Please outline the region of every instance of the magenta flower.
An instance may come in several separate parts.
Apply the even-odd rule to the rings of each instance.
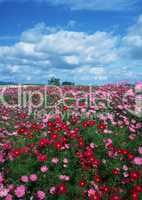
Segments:
[[[31,176],[29,177],[32,182],[33,182],[37,181],[37,177],[38,178],[36,174],[31,174],[33,175],[29,175]]]
[[[8,194],[5,199],[6,200],[13,200],[13,198],[11,194]]]
[[[41,191],[38,191],[37,194],[38,199],[41,200],[45,199],[45,192]]]
[[[21,176],[21,181],[25,183],[27,183],[29,181],[28,176]]]
[[[66,158],[64,158],[63,162],[65,163],[63,164],[68,164],[68,159]]]
[[[59,161],[59,159],[55,157],[53,159],[52,157],[52,162],[53,164],[57,164]]]
[[[0,189],[0,197],[6,197],[8,194],[9,190],[5,188],[1,188],[3,189]]]
[[[142,154],[142,147],[139,147],[138,150],[139,154]]]
[[[40,171],[44,173],[48,171],[48,167],[47,166],[43,166],[39,169],[42,170]]]
[[[25,195],[26,187],[23,185],[21,185],[17,187],[15,191],[16,196],[19,198],[23,197]]]
[[[51,187],[49,192],[51,193],[49,194],[55,194],[56,192],[56,187],[52,186],[54,187]]]
[[[142,158],[140,157],[135,157],[133,161],[134,163],[134,164],[138,165],[142,165]]]

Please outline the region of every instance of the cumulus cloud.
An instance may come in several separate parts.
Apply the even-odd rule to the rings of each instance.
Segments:
[[[142,16],[140,16],[136,24],[129,28],[127,34],[123,37],[118,36],[108,32],[103,32],[97,31],[93,33],[89,34],[85,32],[79,32],[62,29],[59,27],[49,27],[42,23],[38,24],[34,27],[22,33],[19,41],[12,46],[0,46],[0,68],[1,80],[6,80],[21,82],[36,82],[47,83],[48,78],[55,75],[65,81],[67,78],[76,82],[88,83],[99,82],[101,83],[110,80],[115,80],[130,79],[130,75],[133,74],[135,79],[140,78],[141,70],[136,70],[135,67],[140,68],[142,63],[138,61],[142,60],[141,52],[142,28]],[[135,53],[139,51],[139,54]]]
[[[124,50],[126,54],[127,55],[131,58],[133,59],[142,60],[142,15],[140,15],[138,19],[136,24],[128,29],[128,32],[126,36],[124,38],[123,36]]]

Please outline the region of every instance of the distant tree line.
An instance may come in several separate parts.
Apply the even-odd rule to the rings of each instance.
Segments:
[[[68,81],[60,82],[62,81],[58,78],[53,77],[48,80],[48,85],[61,86],[61,85],[64,86],[73,86],[76,84],[73,82]]]

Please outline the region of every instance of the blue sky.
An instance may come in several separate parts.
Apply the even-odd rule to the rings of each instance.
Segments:
[[[22,83],[46,83],[49,78],[53,76],[58,77],[65,81],[68,80],[83,84],[99,84],[122,81],[122,80],[137,81],[142,81],[142,4],[140,0],[57,0],[0,0],[0,80]]]

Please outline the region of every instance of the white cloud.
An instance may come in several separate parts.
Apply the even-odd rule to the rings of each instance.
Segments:
[[[133,59],[142,60],[142,15],[140,15],[138,19],[136,24],[128,29],[128,32],[126,36],[124,36],[122,40],[123,40],[124,46],[124,50],[126,54],[127,55],[131,58]]]
[[[44,35],[41,40],[38,44],[36,48],[36,50],[41,52],[45,52],[49,54],[56,54],[56,56],[60,56],[60,59],[62,59],[62,56],[68,56],[64,60],[68,62],[66,63],[72,62],[71,59],[75,61],[75,64],[81,64],[96,63],[98,64],[103,62],[104,63],[109,63],[113,61],[118,57],[116,48],[117,44],[117,37],[112,36],[110,33],[102,32],[97,32],[93,34],[88,34],[81,32],[75,32],[63,30],[61,30],[54,33],[48,35]]]
[[[140,16],[136,24],[128,29],[127,34],[123,37],[118,36],[108,32],[102,32],[98,31],[91,34],[83,32],[77,32],[54,27],[49,27],[42,23],[38,24],[33,28],[22,33],[21,36],[20,41],[12,46],[0,46],[0,76],[1,80],[5,79],[16,80],[19,82],[29,81],[34,82],[42,82],[47,83],[47,79],[53,75],[62,78],[63,80],[69,77],[77,82],[103,82],[108,80],[130,79],[130,73],[135,75],[131,78],[136,77],[140,78],[141,70],[137,70],[141,68],[141,62],[138,61],[142,59],[141,51],[142,29],[142,17]],[[139,52],[136,57],[134,52]],[[136,65],[138,69],[135,69]]]
[[[72,70],[71,73],[73,77],[73,80],[76,82],[81,82],[86,81],[91,84],[92,82],[107,81],[108,78],[107,75],[105,68],[101,66],[94,66],[96,67],[90,66],[82,66]]]
[[[65,58],[64,59],[67,64],[76,65],[80,64],[79,63],[79,60],[77,56],[65,56]]]

